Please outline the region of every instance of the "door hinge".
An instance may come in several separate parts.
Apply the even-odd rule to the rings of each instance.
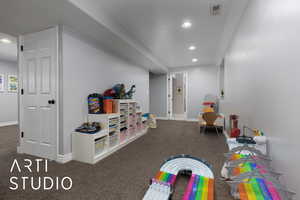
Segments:
[[[21,132],[21,138],[25,137],[24,136],[24,132]]]
[[[22,44],[20,47],[21,52],[25,51],[24,50],[24,46]]]
[[[25,94],[24,93],[24,89],[21,89],[21,95]]]

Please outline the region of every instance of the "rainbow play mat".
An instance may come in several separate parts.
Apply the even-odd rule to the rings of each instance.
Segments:
[[[213,200],[214,198],[214,179],[208,178],[206,177],[193,174],[192,174],[191,178],[189,181],[188,187],[187,187],[184,195],[183,200],[191,200],[189,199],[201,200],[205,199],[206,200]]]
[[[182,200],[214,200],[214,177],[210,167],[206,162],[196,158],[190,156],[184,155],[172,157],[164,162],[156,176],[152,180],[151,178],[151,183],[143,199],[144,200],[168,200],[171,198],[176,181],[176,177],[181,174],[190,174],[190,179],[184,194]]]
[[[251,179],[247,182],[243,183],[241,183],[238,185],[238,189],[239,195],[241,200],[281,200],[281,198],[277,190],[273,185],[271,182],[268,182],[263,179],[259,178],[254,178],[256,179]]]

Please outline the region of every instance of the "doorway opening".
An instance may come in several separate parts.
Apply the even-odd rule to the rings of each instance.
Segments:
[[[180,120],[186,120],[187,118],[187,73],[185,72],[173,72],[168,75],[168,104],[168,117],[169,119]]]
[[[15,150],[18,143],[18,94],[18,70],[17,47],[17,38],[0,32],[0,131],[1,139],[0,143],[1,149],[0,153],[9,152],[4,155],[11,155]]]

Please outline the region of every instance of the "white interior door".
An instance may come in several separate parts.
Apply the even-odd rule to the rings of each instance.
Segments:
[[[183,88],[184,102],[183,101],[184,105],[184,118],[187,118],[187,98],[188,97],[187,93],[188,95],[187,90],[187,83],[188,79],[187,74],[185,71],[183,74]]]
[[[167,95],[168,99],[167,97],[168,101],[168,118],[171,118],[173,114],[172,115],[173,111],[173,109],[172,108],[173,106],[172,101],[173,103],[172,97],[173,99],[173,95],[172,92],[173,94],[172,90],[173,91],[172,87],[173,89],[172,84],[173,86],[172,78],[173,80],[173,75],[168,75],[168,93]]]
[[[22,36],[20,39],[21,50],[20,48],[20,91],[20,127],[21,137],[20,142],[22,154],[24,153],[40,157],[55,160],[57,159],[58,129],[58,103],[57,95],[58,83],[58,28],[52,28],[47,30]]]
[[[168,106],[169,116],[168,114],[169,119],[178,119],[182,120],[187,118],[187,73],[185,72],[177,72],[169,74],[168,79]]]

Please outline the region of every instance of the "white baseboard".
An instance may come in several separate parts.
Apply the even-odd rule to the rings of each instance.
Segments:
[[[20,146],[17,146],[17,152],[18,154],[22,154],[23,153]]]
[[[169,120],[169,118],[167,117],[158,117],[155,119],[162,120]]]
[[[73,158],[72,153],[67,154],[63,155],[59,154],[56,161],[59,163],[62,163],[63,164],[68,162],[72,160]],[[20,146],[17,146],[17,153],[22,154],[23,154],[22,150]]]
[[[17,125],[18,123],[18,121],[10,121],[6,122],[0,122],[0,127],[9,126],[13,125]]]
[[[58,163],[62,163],[63,164],[68,162],[72,160],[73,160],[73,156],[72,153],[68,153],[70,154],[61,155],[61,154],[58,155],[57,160]]]
[[[173,120],[184,121],[197,122],[198,120],[197,118],[193,118],[183,119],[185,118],[181,119],[180,118],[178,119],[174,118],[162,117],[158,117],[155,119],[160,120]]]
[[[189,118],[185,120],[188,121],[193,122],[197,122],[200,121],[196,118]]]

